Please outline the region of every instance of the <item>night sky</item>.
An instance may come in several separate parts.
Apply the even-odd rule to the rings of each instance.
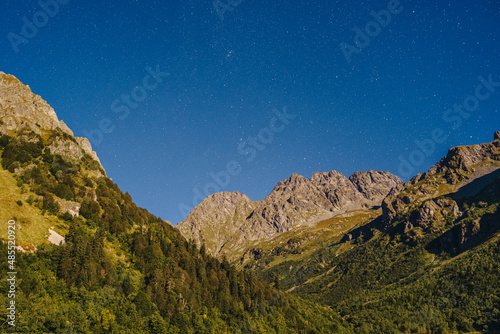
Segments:
[[[310,177],[314,171],[338,170],[347,176],[361,170],[387,170],[407,180],[414,174],[425,171],[442,157],[451,146],[491,142],[495,130],[500,130],[500,6],[498,1],[368,1],[265,1],[257,0],[185,1],[80,1],[72,0],[48,1],[44,12],[38,1],[3,0],[1,4],[0,70],[16,76],[49,103],[77,136],[89,136],[109,176],[141,206],[161,217],[176,223],[205,195],[219,190],[243,192],[255,201],[264,198],[278,182],[295,172]]]

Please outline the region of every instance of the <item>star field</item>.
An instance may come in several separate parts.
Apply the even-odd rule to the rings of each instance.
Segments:
[[[358,170],[385,170],[407,179],[401,171],[401,158],[409,161],[419,147],[416,143],[432,138],[433,129],[441,129],[447,137],[413,167],[415,173],[426,171],[453,146],[491,141],[494,130],[499,130],[500,87],[496,88],[456,128],[456,121],[444,121],[446,111],[474,94],[481,77],[500,83],[500,4],[496,1],[441,1],[437,2],[391,1],[224,1],[216,7],[212,1],[130,1],[114,2],[65,0],[58,3],[58,11],[29,38],[23,35],[23,24],[43,19],[38,1],[7,1],[0,3],[4,18],[0,23],[1,70],[16,76],[49,103],[78,137],[91,132],[91,140],[109,176],[141,206],[175,223],[185,218],[185,210],[198,202],[197,191],[206,196],[204,189],[244,192],[253,200],[260,200],[270,192],[276,183],[295,172],[310,177],[314,171],[338,170],[348,176]],[[393,7],[401,9],[386,25],[377,22],[374,16]],[[370,37],[369,44],[356,43],[357,30]],[[353,47],[349,62],[341,50],[342,43]],[[147,68],[170,74],[157,80]],[[276,115],[285,109],[293,118],[282,120]],[[222,172],[230,176],[229,181],[213,178]]]

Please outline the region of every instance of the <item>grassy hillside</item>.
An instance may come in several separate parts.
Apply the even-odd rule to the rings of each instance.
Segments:
[[[313,254],[315,250],[327,247],[334,243],[338,243],[347,236],[349,232],[361,227],[370,222],[377,217],[381,215],[381,210],[355,210],[339,214],[333,217],[311,225],[297,227],[291,230],[278,234],[272,240],[259,241],[255,241],[249,245],[248,249],[241,259],[235,262],[239,266],[254,270],[258,268],[261,272],[271,270],[275,267],[285,263],[302,261],[308,258]]]
[[[16,221],[17,230],[16,237],[17,244],[28,250],[32,250],[37,245],[48,243],[47,238],[50,227],[60,234],[65,235],[68,230],[68,224],[54,215],[42,214],[41,210],[37,207],[29,204],[33,198],[38,197],[36,194],[28,190],[26,186],[18,186],[18,182],[11,173],[0,168],[0,208],[0,221],[5,222],[12,220]],[[6,241],[8,232],[6,228],[0,230],[0,238]]]

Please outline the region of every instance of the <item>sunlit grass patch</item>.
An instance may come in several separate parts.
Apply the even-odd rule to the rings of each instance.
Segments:
[[[36,245],[47,243],[48,229],[52,228],[58,233],[62,235],[66,234],[68,230],[68,225],[55,216],[47,214],[43,215],[40,209],[29,204],[26,201],[30,195],[36,197],[37,195],[28,191],[21,195],[21,188],[17,187],[17,182],[11,173],[5,170],[0,168],[0,204],[0,223],[3,228],[0,228],[0,238],[6,240],[8,236],[7,223],[10,220],[16,220],[16,244],[23,246]],[[19,206],[18,202],[23,204]]]

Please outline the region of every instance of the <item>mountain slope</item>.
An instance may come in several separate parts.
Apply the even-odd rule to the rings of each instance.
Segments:
[[[210,254],[217,254],[224,245],[229,240],[228,236],[235,235],[242,227],[246,219],[253,211],[256,205],[246,195],[235,192],[231,193],[227,192],[220,192],[209,196],[188,215],[183,224],[179,226],[179,230],[182,234],[187,235],[199,246],[204,245]]]
[[[500,273],[498,269],[500,238],[500,133],[496,132],[492,143],[452,148],[445,157],[426,173],[415,177],[409,182],[399,185],[384,201],[382,215],[351,231],[350,236],[339,239],[329,238],[319,247],[300,246],[294,251],[306,253],[304,257],[296,258],[286,255],[275,255],[272,262],[267,263],[260,258],[247,262],[260,276],[302,297],[321,302],[338,311],[357,331],[380,332],[467,332],[478,331],[494,333],[500,331]]]

